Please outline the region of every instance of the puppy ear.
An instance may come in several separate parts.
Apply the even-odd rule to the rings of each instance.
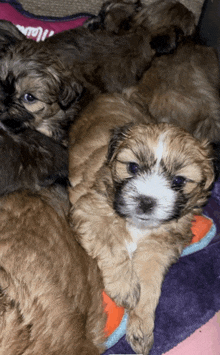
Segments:
[[[112,133],[110,141],[108,147],[107,159],[108,163],[111,161],[114,156],[117,149],[121,143],[127,136],[128,133],[130,129],[134,124],[132,123],[130,123],[123,126],[118,127],[112,130]]]
[[[62,109],[66,110],[73,102],[75,102],[79,101],[84,91],[84,89],[82,85],[74,80],[72,81],[66,81],[66,79],[64,83],[64,80],[61,84],[61,88],[59,98],[59,103]]]
[[[217,181],[220,177],[220,142],[213,142],[211,143],[210,143],[212,150],[213,162],[215,177],[215,181]]]
[[[5,20],[0,20],[0,51],[1,55],[0,56],[6,52],[9,46],[13,46],[15,44],[19,41],[26,39],[26,38],[17,28],[17,27],[10,22]]]
[[[168,29],[165,29],[163,34],[162,32],[152,38],[151,43],[150,41],[151,48],[155,50],[158,56],[171,53],[176,49],[180,40],[183,35],[183,31],[179,28],[177,28],[173,26]]]
[[[215,180],[216,176],[216,168],[215,164],[217,164],[216,160],[216,152],[218,152],[213,149],[214,147],[206,140],[202,141],[201,142],[202,147],[201,154],[201,155],[203,163],[203,170],[205,174],[204,189],[206,190],[210,190]],[[203,158],[205,157],[206,159]]]

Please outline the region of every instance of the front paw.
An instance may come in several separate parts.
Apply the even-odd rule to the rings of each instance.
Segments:
[[[107,283],[105,283],[105,289],[111,298],[115,301],[117,305],[122,306],[127,309],[134,309],[138,302],[139,302],[140,296],[140,285],[137,276],[133,273],[131,278],[125,276],[123,279],[117,277],[117,280],[113,280],[113,282]]]
[[[144,319],[135,314],[135,311],[131,311],[129,315],[127,328],[126,335],[127,340],[130,344],[132,348],[136,353],[140,353],[144,355],[148,355],[151,348],[152,348],[154,340],[153,332],[154,326],[154,322],[152,318]]]

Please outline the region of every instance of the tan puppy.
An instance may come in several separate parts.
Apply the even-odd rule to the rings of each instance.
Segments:
[[[163,278],[169,268],[178,258],[184,247],[192,239],[191,224],[194,214],[200,213],[201,207],[206,201],[214,176],[209,149],[205,141],[201,143],[181,128],[163,123],[154,125],[149,115],[144,116],[120,95],[106,95],[98,98],[83,112],[79,120],[72,126],[70,134],[69,169],[70,178],[71,220],[80,242],[90,256],[96,259],[101,270],[107,293],[119,304],[130,310],[127,331],[127,338],[134,350],[138,353],[148,354],[153,342],[154,316],[160,295]]]
[[[155,58],[150,68],[144,74],[142,79],[135,88],[128,89],[125,93],[128,99],[143,112],[149,112],[156,118],[157,122],[166,122],[176,124],[187,130],[197,138],[206,138],[210,141],[219,141],[220,133],[220,99],[219,95],[220,83],[219,68],[217,54],[214,48],[199,45],[190,40],[186,40],[178,46],[174,53]]]
[[[97,355],[102,351],[103,333],[105,322],[105,316],[103,312],[101,292],[103,286],[96,263],[85,252],[76,241],[65,216],[68,210],[68,197],[61,188],[52,187],[36,193],[27,190],[22,192],[14,192],[0,199],[0,339],[0,355],[53,355],[57,354],[74,355]]]

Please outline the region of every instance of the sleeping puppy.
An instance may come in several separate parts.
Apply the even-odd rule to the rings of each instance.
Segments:
[[[68,197],[65,189],[55,185],[36,192],[30,190],[16,191],[0,198],[0,317],[0,354],[5,355],[53,355],[57,354],[74,355],[97,355],[104,350],[102,346],[105,317],[102,307],[102,282],[96,263],[80,246],[76,241],[75,234],[71,231],[66,217],[68,212]]]
[[[166,55],[154,59],[150,68],[144,74],[141,80],[136,86],[125,91],[126,97],[143,112],[150,112],[158,122],[166,122],[175,124],[182,127],[199,139],[206,138],[212,142],[218,142],[220,135],[220,99],[219,95],[220,85],[219,67],[217,54],[214,48],[203,46],[195,43],[190,39],[182,42],[172,54]]]
[[[205,140],[201,142],[179,127],[163,123],[155,124],[150,115],[143,115],[122,96],[116,95],[101,95],[83,111],[78,121],[72,125],[70,132],[69,168],[71,212],[70,217],[73,229],[77,234],[80,243],[92,258],[96,259],[101,270],[106,292],[120,305],[126,307],[129,312],[127,331],[127,338],[135,352],[147,355],[153,343],[153,337],[155,310],[159,300],[163,279],[170,266],[178,259],[184,247],[190,242],[192,237],[191,224],[195,214],[201,214],[201,208],[207,199],[214,177],[210,148]]]
[[[157,48],[158,55],[154,57],[149,68],[145,71],[141,80],[134,88],[124,90],[129,100],[145,113],[149,111],[159,122],[166,122],[177,124],[186,129],[197,138],[207,138],[211,141],[219,141],[220,131],[220,101],[219,97],[220,83],[218,59],[216,51],[212,48],[200,45],[190,37],[194,32],[192,14],[181,4],[176,1],[156,1],[151,4],[141,5],[140,1],[112,0],[104,4],[97,19],[92,19],[88,26],[93,27],[120,34],[126,31],[133,33],[140,27],[148,27],[151,33],[162,32],[162,28],[167,28],[167,23],[170,23],[170,35],[156,36],[151,40],[151,48]],[[164,48],[168,51],[170,39],[170,54],[165,53]],[[171,35],[172,30],[177,37]]]
[[[166,1],[165,6],[161,0],[154,5],[154,12],[149,6],[149,18],[140,19],[142,12],[146,13],[146,8],[140,1],[128,0],[116,1],[112,0],[104,3],[97,18],[93,18],[86,23],[85,26],[59,33],[46,39],[45,43],[52,53],[54,54],[72,71],[72,75],[80,81],[82,85],[92,92],[121,92],[122,89],[130,86],[137,82],[141,77],[143,73],[150,65],[152,60],[156,54],[168,53],[175,48],[179,39],[177,32],[181,32],[185,36],[193,33],[195,29],[195,20],[194,16],[191,12],[178,2]],[[132,31],[129,30],[131,21]]]

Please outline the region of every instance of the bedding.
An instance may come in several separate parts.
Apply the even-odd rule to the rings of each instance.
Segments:
[[[194,226],[198,230],[194,232],[197,236],[202,231],[198,241],[187,247],[179,261],[171,267],[163,284],[161,298],[156,312],[155,333],[155,343],[149,355],[160,355],[168,352],[169,355],[178,355],[185,354],[190,355],[188,345],[192,338],[203,331],[203,337],[206,336],[206,344],[211,341],[209,337],[210,327],[216,327],[215,335],[220,339],[220,325],[217,316],[220,306],[220,186],[220,179],[215,184],[210,198],[202,213],[209,218],[203,220],[203,226],[197,222]],[[64,30],[82,25],[88,17],[93,16],[95,7],[91,7],[91,13],[87,10],[73,13],[63,17],[43,15],[34,15],[31,11],[31,1],[26,2],[28,10],[24,9],[18,1],[0,1],[0,19],[6,19],[13,23],[28,37],[38,41]],[[108,324],[106,344],[108,348],[103,355],[118,354],[134,354],[125,337],[125,332],[127,316],[123,309],[118,309],[105,298],[104,303],[109,306],[107,311],[111,319]],[[203,15],[200,22],[204,40],[208,42],[210,35],[203,29],[207,16]],[[214,346],[213,354],[220,354],[219,341]],[[195,1],[197,9],[201,9],[202,2]],[[180,345],[185,353],[177,352]],[[219,44],[217,39],[214,44],[217,48]]]

